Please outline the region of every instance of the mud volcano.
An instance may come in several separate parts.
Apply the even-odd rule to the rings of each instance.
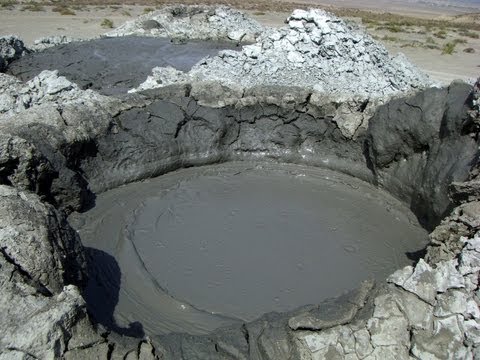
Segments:
[[[258,43],[236,52],[228,51],[196,65],[187,75],[157,69],[137,93],[122,94],[131,84],[117,72],[119,83],[103,82],[105,66],[86,61],[84,79],[69,59],[61,71],[84,87],[92,86],[117,96],[104,96],[79,86],[47,70],[25,84],[15,77],[0,73],[0,303],[5,316],[0,319],[0,358],[207,359],[341,359],[480,358],[480,284],[480,171],[478,166],[480,117],[480,86],[456,82],[445,88],[435,88],[403,58],[391,58],[384,48],[340,19],[319,10],[293,12],[285,28],[263,32]],[[149,20],[208,35],[222,27],[221,38],[242,38],[246,31],[230,34],[231,16],[245,22],[227,8],[170,8]],[[80,47],[92,49],[101,44],[131,44],[131,38],[106,39],[60,47],[27,56],[18,38],[0,38],[6,45],[1,65],[28,77],[41,70],[43,59],[67,58]],[[131,33],[143,32],[144,17],[124,26]],[[189,44],[170,63],[190,61]],[[141,39],[144,49],[156,49],[158,39]],[[96,62],[107,53],[88,52]],[[167,74],[172,84],[159,83]],[[217,43],[206,50],[217,51]]]

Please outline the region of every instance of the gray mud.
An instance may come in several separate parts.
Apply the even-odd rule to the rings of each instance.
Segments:
[[[112,95],[126,93],[129,89],[139,86],[151,73],[152,68],[170,66],[182,71],[188,71],[196,63],[207,56],[214,56],[222,49],[232,49],[236,47],[230,43],[226,43],[207,41],[191,41],[176,45],[166,38],[159,38],[126,36],[122,37],[97,39],[83,42],[74,42],[50,48],[40,52],[31,53],[13,62],[9,65],[7,73],[18,77],[24,81],[30,80],[44,70],[59,70],[59,74],[78,84],[83,89],[91,88],[105,95]]]
[[[360,281],[373,278],[381,281],[394,270],[412,262],[408,254],[426,246],[427,234],[407,208],[387,193],[357,179],[324,169],[293,165],[228,163],[221,165],[184,169],[153,179],[124,186],[98,195],[96,207],[86,213],[71,215],[71,222],[78,228],[84,245],[104,251],[116,258],[121,274],[119,301],[114,312],[115,321],[122,327],[138,320],[147,334],[159,334],[171,332],[205,333],[238,320],[250,321],[269,311],[288,311],[305,304],[316,303],[357,287]],[[102,274],[110,272],[99,263],[92,281],[102,283]],[[110,286],[107,282],[88,286],[92,290]]]

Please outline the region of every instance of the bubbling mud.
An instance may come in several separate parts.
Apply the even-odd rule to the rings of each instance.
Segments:
[[[367,183],[343,174],[323,169],[296,165],[251,163],[242,162],[183,169],[152,179],[124,186],[98,195],[95,208],[86,213],[71,215],[71,221],[79,231],[84,245],[106,252],[116,259],[121,273],[119,296],[114,311],[115,322],[121,326],[140,321],[146,334],[163,334],[171,332],[206,333],[219,327],[242,321],[250,321],[270,311],[285,312],[306,304],[312,304],[355,288],[362,280],[374,278],[381,281],[393,271],[412,262],[408,255],[426,246],[427,234],[410,211],[399,200]],[[109,288],[109,283],[102,274],[108,273],[101,262],[96,264],[96,274],[91,281],[90,289]],[[95,316],[95,306],[90,310]]]

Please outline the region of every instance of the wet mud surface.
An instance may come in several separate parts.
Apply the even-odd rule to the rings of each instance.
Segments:
[[[412,262],[408,255],[426,245],[427,235],[407,208],[391,196],[358,179],[323,169],[293,165],[238,163],[184,169],[153,179],[124,186],[98,195],[96,207],[84,214],[73,214],[70,220],[79,231],[83,244],[101,256],[91,265],[90,295],[98,298],[89,301],[90,311],[99,319],[107,313],[101,293],[110,294],[110,319],[118,328],[132,329],[136,323],[141,323],[146,334],[163,334],[171,332],[206,333],[222,326],[242,321],[250,321],[269,311],[288,311],[305,304],[312,304],[354,288],[364,279],[383,279],[396,269]]]
[[[139,86],[151,73],[152,68],[170,66],[182,71],[188,71],[195,64],[206,56],[214,56],[222,49],[241,49],[232,44],[207,41],[191,41],[180,44],[173,44],[170,39],[143,37],[128,36],[115,38],[104,38],[81,42],[76,42],[58,46],[27,55],[9,64],[8,72],[24,81],[29,80],[44,70],[55,70],[84,89],[90,88],[106,95],[112,95],[126,93],[129,89]]]

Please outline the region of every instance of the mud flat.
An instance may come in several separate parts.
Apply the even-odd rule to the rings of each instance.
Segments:
[[[137,86],[144,81],[151,72],[151,68],[170,66],[182,71],[187,71],[203,57],[216,55],[220,50],[237,48],[232,43],[207,41],[191,41],[177,45],[166,38],[139,37],[135,36],[124,36],[126,37],[104,38],[91,40],[84,42],[77,42],[61,45],[25,56],[10,64],[7,72],[25,81],[29,80],[44,70],[59,70],[59,74],[78,84],[83,89],[90,88],[106,95],[125,93],[129,89]]]
[[[384,280],[393,270],[411,263],[408,255],[426,246],[427,234],[418,224],[410,210],[385,192],[355,178],[323,169],[292,165],[243,163],[229,163],[222,165],[184,169],[147,181],[128,185],[99,195],[96,207],[87,213],[75,215],[84,245],[106,252],[118,260],[121,274],[119,302],[114,315],[127,326],[126,319],[134,319],[142,323],[147,334],[158,334],[180,329],[185,332],[197,333],[229,322],[226,317],[249,322],[270,311],[290,311],[299,306],[317,302],[355,288],[361,281],[369,279]],[[105,273],[106,264],[98,264],[98,273]],[[91,284],[91,289],[96,291],[106,284]],[[91,310],[102,308],[94,303]],[[194,308],[204,310],[203,314]]]

